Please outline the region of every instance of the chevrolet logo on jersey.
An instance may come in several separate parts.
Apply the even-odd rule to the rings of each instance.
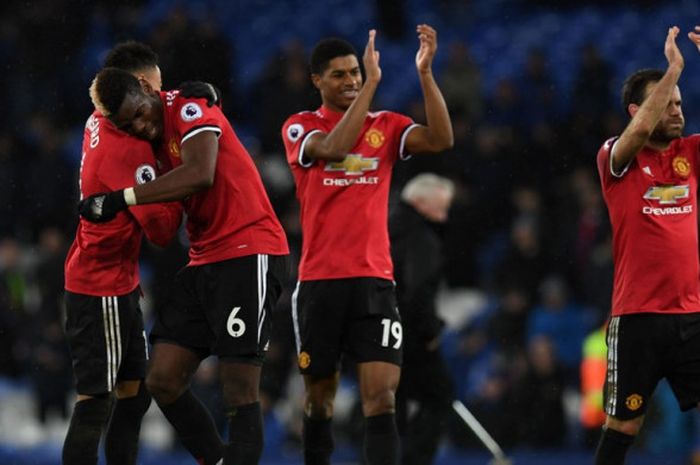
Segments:
[[[379,158],[365,158],[358,154],[348,154],[343,161],[327,163],[325,167],[325,171],[344,171],[346,175],[352,175],[354,176],[361,175],[366,171],[376,170],[379,162]]]
[[[677,186],[671,185],[665,186],[650,186],[642,198],[649,200],[658,200],[661,205],[677,204],[679,199],[685,199],[689,197],[689,185],[679,185]]]

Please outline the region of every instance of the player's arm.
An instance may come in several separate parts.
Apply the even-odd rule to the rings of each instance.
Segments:
[[[437,50],[437,33],[432,27],[424,24],[416,26],[420,43],[419,49],[416,55],[416,65],[423,94],[427,122],[426,126],[417,126],[408,133],[405,144],[405,152],[411,154],[439,152],[451,148],[454,142],[452,125],[446,103],[433,75],[432,68],[432,62]]]
[[[368,40],[363,57],[366,75],[366,80],[356,98],[335,127],[328,133],[317,132],[308,137],[304,149],[303,156],[310,159],[319,160],[342,161],[350,150],[355,144],[358,138],[375,92],[381,78],[381,70],[379,66],[379,52],[374,49],[376,30],[370,30]]]
[[[106,193],[95,194],[80,201],[78,209],[81,216],[91,222],[100,223],[110,221],[121,211],[130,206],[153,203],[180,200],[201,190],[209,188],[213,185],[218,151],[217,133],[212,130],[204,130],[184,139],[180,149],[182,164],[160,177],[148,183]]]
[[[182,143],[180,151],[182,164],[154,180],[148,183],[138,185],[133,188],[133,199],[127,198],[127,204],[142,204],[180,200],[204,189],[210,188],[214,182],[216,164],[218,153],[218,141],[216,132],[207,130],[198,133],[188,138]],[[128,188],[125,197],[129,197]]]
[[[612,161],[612,169],[614,173],[621,173],[629,164],[646,144],[668,105],[684,66],[684,59],[676,43],[676,38],[679,31],[678,27],[671,27],[668,31],[665,43],[664,52],[668,62],[668,67],[663,77],[656,85],[640,106],[631,103],[629,111],[636,112],[628,125],[614,145],[611,153]]]

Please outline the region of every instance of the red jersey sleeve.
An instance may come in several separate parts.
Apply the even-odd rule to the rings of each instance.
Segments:
[[[605,189],[613,182],[622,178],[629,168],[629,164],[621,173],[617,174],[613,173],[612,164],[612,150],[616,141],[617,141],[618,137],[614,137],[605,141],[599,150],[597,156],[597,167],[603,188]]]
[[[174,126],[180,138],[180,146],[188,139],[199,133],[207,131],[213,131],[220,137],[222,130],[222,123],[225,117],[218,106],[208,107],[204,99],[186,99],[178,95],[174,102]]]
[[[323,130],[314,123],[315,119],[310,118],[306,115],[311,115],[311,112],[303,112],[291,116],[287,119],[282,128],[282,137],[288,162],[292,166],[296,165],[305,168],[307,168],[313,165],[313,160],[303,156],[304,145],[310,136]]]
[[[408,135],[411,130],[419,126],[410,117],[394,112],[387,112],[389,118],[391,123],[388,127],[397,128],[399,132],[398,139],[399,140],[397,157],[402,160],[410,159],[413,154],[406,152],[405,143]]]

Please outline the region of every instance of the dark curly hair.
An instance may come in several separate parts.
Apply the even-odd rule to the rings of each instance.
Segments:
[[[90,96],[95,107],[99,111],[106,117],[109,118],[118,112],[124,100],[128,94],[137,94],[143,91],[137,78],[130,73],[122,69],[111,67],[107,67],[100,71],[94,79],[90,88]]]
[[[125,70],[133,73],[148,68],[152,68],[158,66],[158,55],[146,44],[132,40],[120,43],[113,47],[105,58],[104,67],[113,67]]]
[[[353,55],[357,56],[356,50],[350,43],[345,40],[337,38],[327,38],[318,42],[312,50],[310,62],[310,69],[312,74],[322,74],[327,68],[331,60],[335,58],[349,55]]]

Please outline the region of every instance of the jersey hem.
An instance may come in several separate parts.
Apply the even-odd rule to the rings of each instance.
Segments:
[[[100,291],[88,290],[77,287],[73,287],[65,284],[63,289],[74,294],[78,294],[96,297],[103,297],[122,296],[127,295],[131,293],[139,287],[140,283],[138,281],[133,287],[129,288],[124,288],[127,290],[116,289],[112,289],[104,291]]]
[[[246,249],[245,252],[238,254],[224,255],[220,257],[207,259],[207,258],[190,259],[186,266],[198,266],[221,262],[234,259],[246,257],[253,255],[264,254],[272,256],[285,256],[289,255],[289,250],[284,251],[265,249]]]
[[[394,281],[393,272],[391,275],[367,273],[359,274],[350,274],[328,275],[322,275],[304,274],[300,273],[298,280],[299,282],[312,281],[333,280],[340,279],[363,278],[376,278],[383,279],[389,281]]]
[[[694,310],[680,309],[656,310],[638,310],[626,312],[614,311],[611,313],[611,317],[615,317],[632,315],[639,314],[651,313],[658,314],[681,314],[700,313],[700,307]]]

